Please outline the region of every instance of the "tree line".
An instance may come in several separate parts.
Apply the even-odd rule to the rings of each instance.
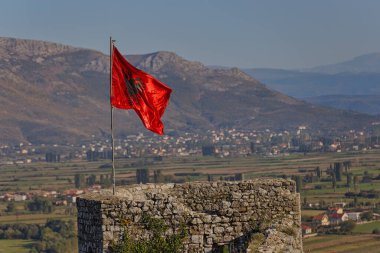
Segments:
[[[69,253],[77,251],[77,238],[75,232],[75,226],[74,221],[70,221],[66,222],[61,220],[52,219],[47,221],[45,225],[29,224],[6,224],[0,225],[0,239],[23,239],[34,240],[37,242],[31,246],[29,253]]]

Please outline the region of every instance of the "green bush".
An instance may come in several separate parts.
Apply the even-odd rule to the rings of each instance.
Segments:
[[[341,223],[340,230],[341,232],[346,234],[351,233],[354,228],[355,228],[356,224],[354,221],[348,220],[350,221],[345,221]]]
[[[171,235],[164,235],[169,228],[162,219],[153,218],[147,215],[143,215],[141,220],[141,224],[150,236],[150,240],[138,239],[133,239],[129,233],[125,232],[122,239],[117,243],[113,243],[110,248],[110,253],[162,253],[166,252],[177,253],[183,252],[183,241],[187,234],[185,227],[181,225],[179,232]],[[124,230],[127,231],[127,228]]]
[[[54,211],[54,207],[52,201],[46,198],[40,197],[34,197],[32,200],[26,203],[26,209],[32,212],[49,213],[53,212]]]

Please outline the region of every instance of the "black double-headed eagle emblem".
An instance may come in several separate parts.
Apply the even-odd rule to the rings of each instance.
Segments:
[[[124,75],[124,78],[126,86],[126,90],[128,94],[128,99],[130,104],[133,105],[137,103],[138,103],[138,98],[141,97],[141,94],[143,90],[143,83],[140,77],[135,78],[134,79],[132,73],[129,72]]]

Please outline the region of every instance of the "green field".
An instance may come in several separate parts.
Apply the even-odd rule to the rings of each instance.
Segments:
[[[325,236],[318,236],[304,239],[304,252],[307,253],[368,253],[372,253],[379,252],[380,246],[380,237],[372,235],[327,235]]]
[[[161,169],[164,175],[173,175],[178,172],[193,173],[203,173],[198,177],[184,177],[183,180],[207,180],[207,174],[215,175],[217,179],[221,175],[233,174],[239,172],[243,173],[249,178],[264,176],[306,174],[299,171],[301,169],[309,171],[314,169],[318,166],[324,170],[335,162],[348,160],[352,161],[352,166],[351,173],[360,175],[367,171],[375,175],[380,174],[380,150],[372,150],[366,152],[334,153],[296,154],[292,154],[288,156],[274,157],[263,157],[255,156],[228,158],[202,157],[201,156],[179,157],[164,157],[163,161],[156,162],[149,158],[116,159],[116,169],[119,183],[122,180],[133,181],[136,169],[141,167],[141,164],[152,170]],[[106,160],[97,162],[79,161],[53,164],[45,163],[37,163],[25,165],[6,165],[0,166],[2,173],[0,177],[0,192],[14,191],[43,190],[62,190],[74,187],[74,175],[77,173],[94,174],[99,176],[101,174],[110,174],[110,168],[102,168],[100,167],[111,162]],[[327,188],[320,190],[309,189],[306,193],[312,196],[331,192],[331,185],[327,182],[318,184],[324,184]],[[380,187],[380,182],[375,182],[374,185],[368,184],[361,185],[359,189],[370,189],[374,187]],[[337,188],[337,193],[341,194],[346,191],[345,187]]]
[[[371,253],[380,252],[380,237],[372,235],[327,235],[325,236],[318,236],[304,239],[304,252],[307,253]]]
[[[302,216],[308,216],[310,217],[318,215],[324,212],[323,210],[302,210]]]
[[[359,224],[354,228],[353,233],[371,234],[373,230],[377,228],[378,229],[380,230],[380,221],[374,221],[376,222],[372,222],[363,224]]]
[[[68,215],[53,213],[49,214],[30,214],[16,215],[12,215],[0,216],[0,224],[18,223],[35,224],[45,224],[48,218],[49,219],[58,219],[67,221],[68,220],[72,220],[77,218],[69,215]]]
[[[352,164],[350,172],[360,176],[366,171],[375,176],[380,175],[380,150],[371,150],[364,152],[335,153],[295,154],[277,157],[265,157],[253,156],[229,158],[203,157],[199,156],[181,157],[164,157],[163,161],[154,161],[150,158],[116,159],[116,165],[117,181],[120,186],[122,180],[128,184],[134,183],[135,169],[141,168],[141,164],[150,169],[151,177],[155,169],[161,169],[163,176],[171,176],[172,179],[185,181],[206,180],[208,174],[213,175],[214,180],[218,180],[221,176],[232,175],[236,173],[244,173],[246,179],[261,177],[273,177],[297,175],[305,176],[319,166],[324,172],[332,163],[350,160]],[[2,172],[0,176],[0,193],[15,191],[46,190],[53,190],[62,191],[66,189],[74,188],[74,174],[81,173],[88,175],[95,174],[99,180],[100,175],[110,174],[110,168],[104,168],[110,161],[87,162],[82,160],[73,162],[50,164],[41,162],[27,165],[0,166]],[[370,234],[374,228],[380,227],[380,221],[356,226],[354,232],[358,235],[352,236],[319,236],[305,240],[305,252],[376,252],[380,247],[380,238]],[[316,182],[305,184],[301,193],[301,202],[306,197],[308,203],[315,203],[323,201],[329,204],[335,202],[350,202],[354,199],[347,199],[344,195],[347,190],[345,176],[341,182],[337,182],[337,187],[335,193],[330,182]],[[0,224],[11,223],[31,223],[44,224],[48,218],[69,219],[76,219],[75,215],[67,215],[63,207],[57,208],[53,214],[31,214],[24,210],[24,202],[16,203],[18,215],[5,213],[7,202],[0,202]],[[22,243],[27,244],[29,241],[11,240],[1,242],[0,249],[6,248],[5,243],[9,242],[15,251],[8,250],[4,252],[26,252],[14,247]],[[362,183],[358,184],[358,190],[380,189],[380,180],[369,183]],[[323,210],[304,210],[301,215],[310,217],[323,212]],[[379,203],[378,199],[357,198],[359,202]],[[197,176],[174,176],[177,172],[186,173],[201,173]],[[323,188],[315,189],[319,185]]]
[[[28,253],[31,247],[34,243],[33,241],[29,240],[0,240],[0,253]]]

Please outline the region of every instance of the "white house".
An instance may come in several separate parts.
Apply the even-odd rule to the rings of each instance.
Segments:
[[[14,200],[17,201],[24,201],[28,198],[27,197],[26,195],[16,194],[14,196]]]
[[[347,215],[349,220],[357,221],[361,220],[360,219],[361,212],[348,212]]]

